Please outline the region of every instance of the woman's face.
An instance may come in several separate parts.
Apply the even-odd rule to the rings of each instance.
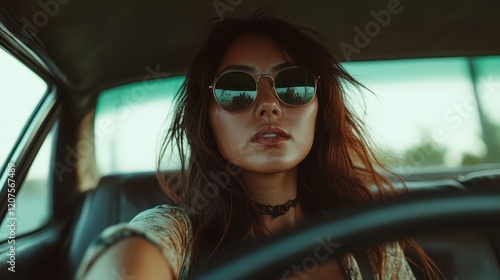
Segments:
[[[249,108],[235,112],[226,111],[212,98],[209,110],[209,120],[214,133],[219,150],[225,159],[237,165],[244,171],[263,173],[275,173],[289,170],[297,166],[306,156],[309,152],[313,143],[316,117],[318,108],[317,96],[309,104],[302,106],[289,106],[284,104],[273,94],[271,78],[260,78],[258,85],[259,90],[256,100]],[[224,71],[235,67],[247,69],[247,72],[255,78],[262,73],[267,73],[275,77],[280,65],[292,61],[270,38],[257,34],[249,34],[241,37],[234,41],[228,49],[219,66],[217,76]]]

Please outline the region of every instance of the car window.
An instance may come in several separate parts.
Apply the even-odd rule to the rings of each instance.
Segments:
[[[174,96],[183,82],[184,77],[174,77],[130,84],[103,91],[100,95],[97,103],[95,121],[95,139],[97,164],[101,174],[141,171],[150,171],[155,170],[156,158],[162,138],[163,132],[170,123],[171,110]],[[165,168],[178,169],[180,165],[174,156]]]
[[[43,226],[49,219],[51,212],[50,204],[51,200],[50,193],[50,176],[52,176],[51,163],[51,156],[53,149],[53,139],[57,128],[55,125],[46,137],[35,158],[20,189],[17,193],[8,191],[8,205],[7,213],[0,228],[0,243],[4,240],[31,232]],[[15,165],[12,165],[14,170],[16,169]]]
[[[500,143],[500,57],[483,57],[475,59],[479,83],[478,86],[479,98],[484,110],[484,114],[487,119],[488,125],[494,129],[493,133],[484,135],[488,139],[485,141]],[[492,157],[500,158],[500,150],[497,145],[495,150],[490,153]]]
[[[500,104],[500,57],[454,57],[448,58],[413,59],[343,63],[344,68],[370,90],[361,90],[359,95],[353,87],[348,97],[350,106],[366,124],[377,148],[377,153],[391,169],[401,169],[439,166],[450,168],[483,163],[500,163],[499,133],[500,113],[496,104]],[[149,91],[142,82],[103,91],[99,97],[96,113],[96,149],[99,168],[103,174],[134,171],[151,171],[155,169],[155,162],[158,151],[158,143],[168,122],[173,97],[184,78],[169,78],[157,82],[157,86]],[[174,168],[180,166],[174,155],[168,162]]]
[[[500,88],[500,57],[460,58],[440,58],[346,63],[344,65],[349,72],[374,93],[363,89],[366,105],[358,98],[351,98],[351,104],[367,125],[380,150],[383,159],[393,168],[435,166],[456,167],[484,163],[499,163],[500,153],[499,145],[500,117],[498,108]]]
[[[6,164],[7,158],[15,144],[28,120],[36,107],[46,92],[48,87],[44,80],[38,76],[21,62],[0,47],[0,122],[2,125],[2,131],[0,135],[0,166]]]

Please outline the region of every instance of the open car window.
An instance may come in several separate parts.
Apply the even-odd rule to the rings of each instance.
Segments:
[[[0,121],[2,125],[2,132],[0,138],[0,167],[7,163],[7,159],[16,142],[30,117],[46,92],[48,87],[44,80],[37,75],[16,58],[2,48],[0,48]]]
[[[53,172],[51,165],[51,157],[54,147],[54,139],[57,129],[57,125],[54,125],[46,137],[35,158],[20,189],[15,193],[9,192],[8,203],[8,211],[5,218],[2,222],[0,228],[0,243],[7,239],[11,242],[17,236],[23,235],[32,232],[41,228],[48,222],[52,213],[51,208],[51,176]]]
[[[165,131],[170,123],[174,96],[184,81],[184,77],[174,77],[125,85],[104,91],[100,94],[97,105],[95,120],[95,129],[96,157],[99,170],[102,175],[116,173],[150,171],[155,170],[156,157]],[[166,167],[170,169],[178,169],[180,165],[177,158],[173,156]]]

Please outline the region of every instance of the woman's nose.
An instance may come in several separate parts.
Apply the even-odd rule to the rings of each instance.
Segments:
[[[281,104],[279,100],[274,93],[273,88],[274,87],[272,79],[260,79],[259,84],[258,90],[259,90],[256,102],[257,102],[257,107],[255,112],[256,118],[261,118],[265,117],[272,118],[280,118],[282,115]]]

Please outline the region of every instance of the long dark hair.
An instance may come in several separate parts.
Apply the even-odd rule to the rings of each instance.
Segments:
[[[223,158],[219,152],[208,117],[208,109],[212,97],[209,87],[215,78],[217,69],[230,44],[242,35],[256,33],[269,37],[291,57],[298,66],[303,67],[321,77],[317,89],[318,109],[314,141],[311,151],[298,167],[298,191],[303,208],[309,213],[321,213],[359,202],[375,200],[379,197],[393,196],[396,192],[387,176],[382,174],[380,170],[387,171],[373,153],[363,123],[346,105],[346,84],[363,87],[344,70],[328,49],[319,35],[311,30],[294,26],[283,20],[258,12],[248,19],[227,19],[212,25],[208,38],[194,60],[184,83],[176,97],[176,107],[174,119],[167,136],[162,144],[158,165],[163,161],[168,146],[174,143],[179,153],[182,166],[178,176],[167,181],[158,167],[158,174],[170,199],[189,210],[193,233],[192,238],[192,261],[206,262],[225,244],[232,241],[244,240],[254,233],[263,229],[263,221],[248,195],[247,191],[238,178],[238,168]],[[438,278],[438,268],[412,239],[407,239],[399,242],[412,248],[421,259],[426,274],[433,278]],[[385,246],[380,245],[373,249],[380,261],[385,259]],[[379,261],[378,274],[382,275],[384,263]],[[376,186],[378,194],[374,194],[371,186]]]

